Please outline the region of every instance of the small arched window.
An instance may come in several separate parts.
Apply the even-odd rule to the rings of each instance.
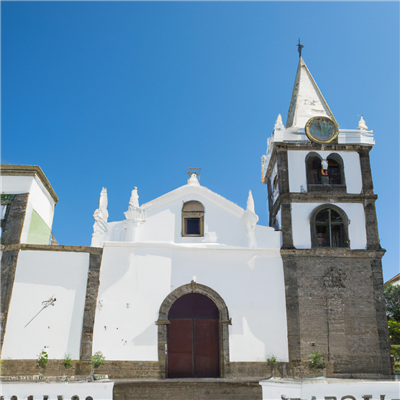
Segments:
[[[322,183],[321,174],[321,158],[318,154],[314,153],[309,153],[306,159],[307,179],[307,184],[310,185],[320,184]]]
[[[328,170],[329,184],[334,185],[340,185],[345,183],[344,180],[344,174],[343,161],[339,154],[335,153],[332,154],[331,154],[327,157],[328,165]]]
[[[316,248],[325,247],[329,247],[333,248],[340,247],[349,247],[348,232],[347,225],[348,227],[348,220],[344,212],[337,207],[329,205],[331,206],[321,206],[316,209],[311,219],[312,239],[312,247]]]
[[[194,201],[190,201],[184,203],[182,210],[182,236],[204,236],[204,206],[200,202]]]

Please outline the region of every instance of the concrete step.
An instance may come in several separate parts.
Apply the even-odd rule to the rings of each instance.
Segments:
[[[158,380],[116,380],[114,385],[113,396],[113,400],[262,400],[262,389],[257,380],[256,381],[242,380],[216,379],[206,378],[208,379],[180,379]]]

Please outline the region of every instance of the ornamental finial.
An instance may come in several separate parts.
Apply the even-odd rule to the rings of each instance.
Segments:
[[[369,128],[366,125],[364,118],[363,120],[363,115],[361,115],[361,116],[358,127],[359,130],[366,130]]]
[[[298,46],[297,44],[299,54],[299,58],[301,58],[301,56],[302,48],[305,46],[301,45],[300,40],[300,39],[299,37]]]

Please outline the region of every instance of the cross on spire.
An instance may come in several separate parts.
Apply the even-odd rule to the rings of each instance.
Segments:
[[[299,58],[301,58],[301,56],[302,48],[305,46],[301,45],[300,40],[300,39],[299,37],[298,46],[297,44],[299,54]]]

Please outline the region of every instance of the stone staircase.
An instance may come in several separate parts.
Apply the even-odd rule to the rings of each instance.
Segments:
[[[179,379],[157,380],[116,380],[114,385],[113,396],[113,400],[262,400],[262,389],[257,380],[250,380],[216,379],[206,378],[208,379]]]

